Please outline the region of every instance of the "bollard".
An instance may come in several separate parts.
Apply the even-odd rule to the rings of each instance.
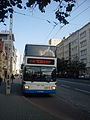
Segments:
[[[6,95],[9,95],[10,94],[11,86],[9,79],[6,81]]]

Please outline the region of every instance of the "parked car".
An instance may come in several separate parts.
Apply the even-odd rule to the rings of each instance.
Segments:
[[[88,74],[86,74],[85,77],[85,79],[90,79],[90,75]]]
[[[85,78],[85,75],[81,74],[83,75],[79,75],[78,78],[83,79]]]

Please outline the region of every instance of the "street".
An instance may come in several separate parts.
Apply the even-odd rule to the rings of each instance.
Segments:
[[[61,78],[56,81],[58,81],[57,84],[59,90],[57,92],[61,90],[62,91],[64,92],[62,93],[63,92],[57,93],[58,95],[67,101],[71,102],[73,105],[80,107],[80,108],[90,112],[90,101],[89,103],[90,99],[90,81],[88,80],[83,80],[69,79],[61,79]]]
[[[36,94],[32,95],[28,95],[24,96],[21,92],[21,79],[17,78],[16,78],[11,86],[11,94],[8,96],[5,95],[5,91],[3,88],[3,83],[0,87],[0,120],[22,120],[61,120],[90,120],[90,82],[88,81],[84,82],[76,80],[70,80],[60,79],[62,78],[57,79],[57,91],[55,95],[44,95],[40,94],[38,95]],[[8,112],[8,116],[7,114]]]

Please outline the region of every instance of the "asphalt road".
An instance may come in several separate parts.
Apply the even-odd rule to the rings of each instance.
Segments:
[[[90,81],[86,80],[85,81],[83,80],[69,79],[63,79],[59,78],[61,79],[57,79],[57,85],[59,90],[58,89],[57,94],[63,99],[68,102],[69,100],[69,103],[73,104],[73,105],[78,107],[83,110],[85,110],[90,113]],[[59,91],[60,91],[60,93],[58,92]]]
[[[86,80],[79,80],[71,79],[73,80],[69,79],[68,80],[66,79],[57,79],[57,92],[54,96],[50,95],[34,95],[25,97],[24,95],[24,99],[28,101],[29,103],[34,105],[36,107],[53,116],[57,118],[57,120],[59,119],[70,120],[81,120],[85,118],[85,120],[89,120],[90,118],[90,81]]]
[[[86,94],[90,96],[90,80],[83,80],[69,79],[63,79],[60,78],[56,80],[59,82],[57,82],[58,84],[58,86],[62,87],[60,86],[70,89],[80,92],[82,92],[84,94]]]
[[[37,107],[45,111],[46,113],[46,111],[50,114],[54,116],[58,119],[67,120],[89,120],[90,118],[90,84],[87,82],[77,81],[73,80],[73,83],[70,78],[70,80],[58,79],[57,82],[57,92],[55,96],[52,96],[54,97],[48,95],[48,96],[35,95],[31,96],[27,96],[25,99],[32,104]]]
[[[22,106],[24,110],[24,107],[27,112],[27,115],[25,120],[86,120],[90,120],[90,102],[89,104],[90,99],[89,88],[86,87],[89,85],[90,85],[89,83],[81,83],[77,81],[72,80],[58,79],[57,82],[57,91],[55,95],[46,95],[38,94],[22,96],[24,95],[21,92],[20,85],[21,87],[21,80],[18,78],[16,78],[16,79],[12,85],[11,93],[11,97],[15,96],[14,97],[13,99],[15,103],[15,101],[14,98],[19,97],[19,101],[22,101]],[[77,90],[74,88],[83,89],[85,90],[83,91],[88,91],[88,93],[80,91],[81,90]],[[28,111],[30,108],[29,114],[34,117],[32,117],[29,119],[28,119],[29,117]],[[18,114],[22,114],[22,113],[17,113]],[[17,104],[19,104],[18,102]],[[22,119],[24,120],[24,118]],[[18,118],[17,120],[19,120]],[[9,98],[10,100],[10,97]],[[20,106],[19,108],[20,109]]]

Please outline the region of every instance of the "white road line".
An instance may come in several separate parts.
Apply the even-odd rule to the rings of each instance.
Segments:
[[[71,87],[63,84],[61,84],[61,88],[62,87],[70,88]]]
[[[90,95],[90,92],[88,91],[76,88],[74,89],[85,93],[89,93]]]
[[[51,115],[53,117],[59,118],[61,117],[53,113],[48,110],[47,111],[47,107],[46,109],[45,107],[40,105],[37,103],[35,103],[29,99],[23,96],[22,97],[23,99],[29,103],[33,105],[41,110],[42,110],[47,113]]]
[[[77,88],[74,88],[74,89],[79,91],[82,92],[90,94],[90,92],[88,91]],[[61,87],[69,88],[71,87],[63,84],[62,85],[61,83]]]
[[[90,86],[90,85],[87,84],[89,83],[85,83],[73,82],[65,80],[62,81],[65,82],[71,83],[75,84],[73,83],[77,84]]]

